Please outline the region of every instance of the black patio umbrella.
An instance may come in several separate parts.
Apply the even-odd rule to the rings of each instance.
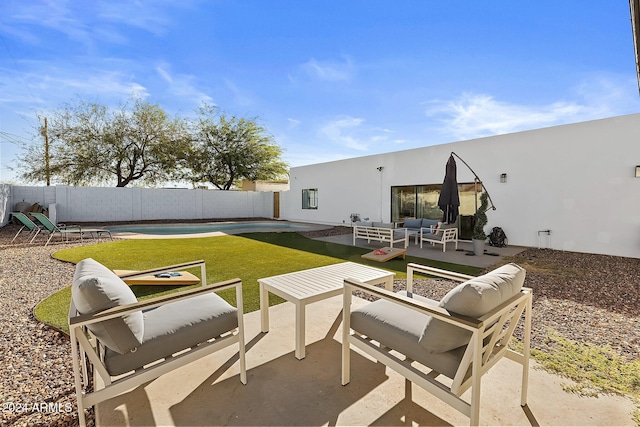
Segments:
[[[451,224],[455,222],[459,213],[460,202],[457,181],[457,165],[452,153],[447,162],[445,172],[445,176],[438,201],[438,206],[444,213],[443,218],[443,222]]]

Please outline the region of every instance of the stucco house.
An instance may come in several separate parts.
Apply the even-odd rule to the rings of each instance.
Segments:
[[[437,195],[444,176],[447,159],[453,151],[472,167],[490,194],[496,209],[488,211],[487,233],[494,225],[503,228],[511,245],[548,247],[554,249],[640,258],[640,113],[623,116],[387,153],[292,168],[290,174],[290,191],[281,193],[280,218],[296,221],[341,225],[351,223],[351,214],[357,213],[374,221],[400,222],[406,217],[436,217],[441,214],[437,207]],[[458,181],[461,193],[460,221],[461,233],[464,237],[469,219],[475,210],[474,175],[458,160]]]

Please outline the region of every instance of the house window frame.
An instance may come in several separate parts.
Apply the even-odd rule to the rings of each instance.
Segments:
[[[302,209],[307,210],[318,210],[318,188],[310,188],[308,189],[302,189]]]

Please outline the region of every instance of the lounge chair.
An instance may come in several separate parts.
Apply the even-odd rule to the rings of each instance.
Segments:
[[[84,410],[187,364],[229,346],[238,345],[240,381],[247,384],[243,319],[242,283],[239,279],[203,286],[149,299],[138,301],[129,287],[113,272],[93,259],[84,259],[77,264],[73,280],[69,316],[69,326],[75,384],[80,425],[86,426]],[[213,292],[235,287],[237,308],[231,305]],[[204,267],[204,260],[169,267],[165,270],[161,267],[155,271],[173,271],[178,268]],[[98,388],[97,377],[101,379],[104,386]]]
[[[27,238],[31,237],[30,244],[34,241],[37,236],[43,229],[42,227],[32,221],[26,214],[19,212],[13,212],[12,216],[20,221],[23,225],[18,231],[10,243],[13,243],[21,232],[25,229],[29,231]]]
[[[508,264],[479,277],[474,277],[410,263],[407,272],[407,291],[395,293],[351,279],[345,280],[344,294],[342,350],[342,385],[350,383],[350,346],[354,346],[469,417],[471,425],[478,425],[480,413],[480,390],[482,376],[504,356],[522,364],[522,380],[520,404],[526,405],[529,362],[532,296],[531,289],[522,287],[526,271],[514,264]],[[415,272],[464,282],[453,289],[439,302],[412,294],[412,280]],[[513,332],[524,314],[523,355],[508,349]],[[352,294],[357,289],[381,298],[352,311],[351,306]],[[470,404],[459,397],[470,388],[471,392]],[[447,377],[444,382],[437,379],[442,376]]]
[[[44,233],[49,233],[49,237],[44,245],[47,246],[53,237],[58,233],[61,235],[59,236],[68,242],[68,234],[76,234],[80,236],[80,240],[82,240],[82,231],[78,225],[72,225],[68,226],[63,224],[57,225],[52,222],[46,215],[38,212],[31,212],[31,215],[45,228],[41,231]]]

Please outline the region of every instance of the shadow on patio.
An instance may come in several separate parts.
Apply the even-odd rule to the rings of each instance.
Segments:
[[[342,299],[338,296],[307,306],[307,354],[304,360],[294,358],[294,305],[288,302],[271,308],[270,333],[261,334],[259,311],[245,315],[247,346],[248,383],[245,387],[240,383],[237,355],[232,348],[226,349],[170,373],[120,396],[98,405],[98,426],[152,425],[171,426],[210,425],[310,425],[468,425],[468,418],[416,387],[409,387],[403,378],[364,356],[353,353],[351,384],[340,386],[340,340]],[[560,378],[536,369],[530,369],[529,407],[519,407],[519,365],[504,358],[483,378],[481,423],[487,425],[633,425],[630,414],[634,406],[627,399],[616,397],[584,398],[562,391]],[[363,304],[356,297],[353,304]]]

